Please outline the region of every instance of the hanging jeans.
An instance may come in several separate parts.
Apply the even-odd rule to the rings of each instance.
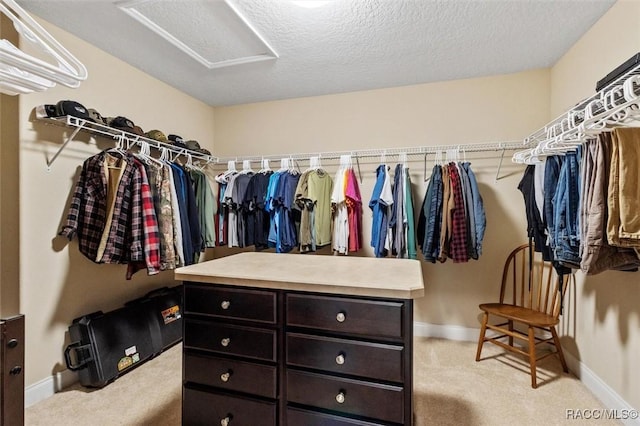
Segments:
[[[570,152],[566,154],[565,159],[560,172],[560,176],[557,189],[553,199],[554,207],[554,218],[555,238],[556,246],[554,250],[554,259],[565,266],[572,268],[580,268],[580,258],[579,254],[580,248],[579,221],[578,216],[579,212],[580,190],[580,175],[578,161],[580,154],[580,149],[576,152]]]
[[[544,207],[543,220],[547,230],[548,239],[547,244],[551,250],[555,249],[556,244],[555,237],[554,214],[555,209],[553,203],[553,198],[556,191],[560,174],[560,170],[562,165],[562,157],[558,156],[548,156],[545,166],[544,181]]]

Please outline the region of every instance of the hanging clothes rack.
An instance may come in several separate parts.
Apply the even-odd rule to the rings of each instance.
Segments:
[[[320,157],[326,160],[339,160],[345,155],[355,157],[361,183],[362,179],[360,171],[359,159],[363,158],[378,157],[382,163],[386,161],[387,155],[406,156],[414,156],[419,155],[425,157],[425,169],[426,171],[426,156],[429,154],[440,154],[449,150],[461,151],[465,153],[470,152],[500,152],[500,163],[497,170],[495,181],[497,182],[502,165],[502,160],[507,150],[511,151],[522,148],[522,141],[505,141],[503,142],[494,142],[475,144],[441,145],[437,146],[424,146],[397,148],[391,148],[371,149],[344,151],[335,151],[272,155],[262,155],[230,157],[222,157],[218,158],[217,163],[224,163],[229,160],[259,162],[265,159],[270,159],[274,160],[286,158],[292,160],[307,160],[311,161],[312,158]],[[425,181],[427,180],[425,171]]]
[[[385,158],[389,155],[394,155],[407,154],[407,156],[430,154],[434,154],[440,151],[446,151],[452,149],[464,150],[466,152],[484,152],[510,150],[516,150],[522,148],[522,141],[506,141],[504,142],[495,142],[476,144],[452,145],[430,146],[422,146],[398,148],[365,149],[359,150],[303,153],[272,155],[255,155],[247,156],[219,157],[217,162],[224,163],[229,159],[246,160],[253,162],[259,162],[263,159],[270,159],[275,160],[283,158],[288,158],[296,160],[307,160],[313,157],[320,157],[324,160],[338,160],[344,155],[349,155],[358,158],[366,158],[370,157]]]
[[[600,132],[609,130],[615,127],[626,126],[629,122],[640,119],[640,65],[637,65],[619,77],[590,97],[583,100],[570,109],[524,139],[524,146],[528,147],[513,154],[512,161],[518,163],[532,164],[540,161],[539,157],[548,155],[561,154],[574,150],[588,138]]]
[[[50,170],[53,163],[70,142],[74,139],[81,130],[94,134],[127,141],[130,147],[144,143],[154,148],[173,153],[175,158],[184,155],[191,156],[191,158],[203,160],[209,163],[215,163],[220,162],[218,158],[210,155],[180,147],[121,130],[97,123],[73,116],[66,116],[58,118],[44,118],[39,120],[52,124],[65,125],[74,128],[73,132],[67,137],[57,151],[51,158],[47,160],[47,169]]]

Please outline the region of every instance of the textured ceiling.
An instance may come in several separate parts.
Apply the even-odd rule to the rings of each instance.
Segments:
[[[222,106],[288,98],[310,96],[516,72],[552,66],[611,6],[616,0],[331,0],[321,7],[305,8],[290,0],[138,0],[129,1],[17,0],[25,9],[157,78],[212,106]],[[135,14],[142,16],[142,22],[133,18]]]

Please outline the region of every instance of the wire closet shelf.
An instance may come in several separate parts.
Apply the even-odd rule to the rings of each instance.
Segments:
[[[634,121],[640,120],[640,64],[635,66],[590,97],[583,100],[570,109],[530,135],[524,141],[525,149],[515,152],[511,160],[517,163],[533,164],[541,161],[539,157],[550,155],[561,154],[574,150],[588,139],[601,132],[610,130],[616,127],[627,126]]]
[[[55,154],[47,162],[47,166],[49,170],[52,165],[60,154],[66,147],[77,135],[81,131],[85,131],[95,135],[105,136],[121,142],[129,147],[134,146],[147,146],[155,148],[159,150],[173,153],[175,158],[182,155],[193,158],[202,160],[208,163],[214,163],[219,161],[217,157],[200,152],[176,146],[122,130],[113,128],[105,125],[73,116],[66,116],[57,118],[44,118],[39,120],[52,124],[65,125],[75,129],[66,139]]]

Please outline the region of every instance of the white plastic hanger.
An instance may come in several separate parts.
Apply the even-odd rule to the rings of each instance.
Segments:
[[[251,161],[249,160],[243,160],[243,166],[242,173],[245,174],[252,173],[254,172],[251,166]]]
[[[270,171],[271,171],[270,165],[269,163],[269,159],[267,159],[263,158],[261,161],[261,168],[259,171],[259,173],[266,173]]]
[[[0,0],[0,11],[11,19],[17,32],[26,40],[54,59],[55,65],[25,53],[7,40],[0,40],[0,66],[2,70],[0,74],[0,91],[11,95],[31,93],[35,91],[42,91],[52,87],[57,83],[73,88],[79,87],[80,82],[86,79],[88,74],[85,66],[70,53],[13,0]]]

